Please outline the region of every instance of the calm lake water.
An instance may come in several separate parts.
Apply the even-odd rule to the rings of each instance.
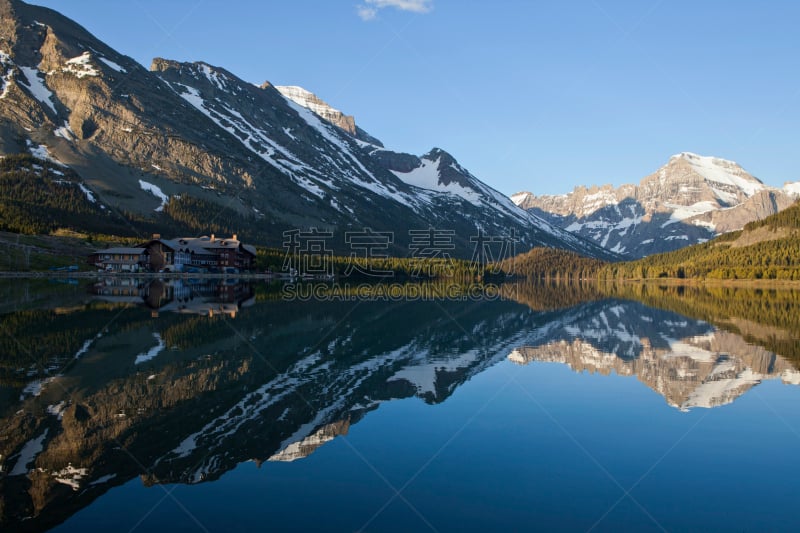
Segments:
[[[669,287],[504,287],[502,299],[479,301],[281,301],[281,287],[245,283],[124,280],[99,285],[16,281],[0,283],[0,526],[3,531],[476,531],[499,530],[586,531],[799,531],[800,517],[795,508],[800,482],[800,293],[786,290],[700,289]]]

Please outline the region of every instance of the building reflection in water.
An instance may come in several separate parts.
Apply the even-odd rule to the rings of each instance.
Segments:
[[[113,303],[143,305],[151,309],[155,315],[162,312],[170,312],[211,316],[224,314],[234,318],[239,310],[252,305],[255,301],[255,291],[252,284],[238,279],[157,279],[153,280],[137,278],[108,278],[90,286],[89,291],[98,299]]]

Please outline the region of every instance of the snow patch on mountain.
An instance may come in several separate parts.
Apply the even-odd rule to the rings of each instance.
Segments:
[[[415,386],[417,393],[421,395],[429,394],[437,398],[436,385],[439,373],[455,372],[463,368],[468,368],[476,363],[484,354],[479,350],[471,350],[452,358],[433,357],[426,349],[413,355],[416,363],[404,367],[389,378],[387,382],[402,380],[406,381]]]
[[[0,66],[4,67],[1,70],[5,73],[0,78],[0,99],[4,99],[7,95],[14,77],[13,63],[8,54],[1,50],[0,51]]]
[[[209,81],[219,89],[224,91],[227,90],[227,77],[218,72],[209,65],[205,63],[199,63],[201,71]]]
[[[414,206],[419,203],[419,199],[383,184],[369,171],[353,152],[350,144],[337,134],[335,130],[310,110],[292,100],[287,98],[287,104],[294,109],[305,122],[321,134],[323,138],[339,150],[362,174],[357,175],[347,170],[342,170],[343,177],[347,176],[354,185],[364,188],[408,206]]]
[[[761,383],[763,376],[755,372],[748,368],[739,374],[729,378],[715,379],[710,378],[694,390],[685,403],[681,405],[681,410],[687,410],[693,407],[710,408],[731,403],[743,393],[750,388]]]
[[[75,140],[75,135],[70,126],[67,120],[65,120],[62,126],[54,130],[54,134],[59,137],[61,137],[71,142]]]
[[[62,167],[66,167],[66,165],[61,162],[54,157],[50,154],[48,148],[44,144],[37,145],[28,139],[26,141],[29,152],[35,157],[39,159],[45,160],[49,162]]]
[[[17,67],[21,70],[28,83],[20,81],[23,86],[26,87],[33,97],[40,102],[48,107],[54,113],[56,113],[56,109],[52,99],[53,94],[39,77],[41,73],[38,69],[22,66]]]
[[[67,402],[63,400],[57,404],[49,405],[46,409],[47,413],[55,417],[59,420],[63,420],[63,414],[67,407]]]
[[[674,339],[669,339],[670,352],[663,357],[687,357],[699,362],[709,363],[715,361],[717,357],[716,354],[700,346],[708,343],[713,337],[713,333],[708,336],[698,336],[682,340]]]
[[[273,139],[269,132],[252,124],[237,111],[216,100],[212,103],[204,99],[198,89],[179,83],[168,83],[182,98],[210,119],[219,127],[231,134],[243,145],[292,179],[296,184],[319,198],[325,198],[326,193],[322,186],[336,190],[336,186],[327,176],[323,176],[312,167],[306,164],[296,155]],[[201,63],[201,71],[216,87],[224,89],[229,83],[226,77],[214,71],[207,65]]]
[[[89,202],[94,203],[96,203],[96,199],[92,191],[85,186],[84,184],[78,182],[78,186],[80,189],[84,194]]]
[[[713,202],[709,201],[703,201],[687,206],[677,204],[665,203],[665,207],[671,209],[670,219],[661,226],[662,228],[668,225],[682,221],[689,218],[709,212],[720,208],[719,206]]]
[[[116,71],[122,73],[127,73],[126,69],[117,63],[110,60],[104,57],[98,57],[98,59],[111,68]]]
[[[92,57],[90,52],[87,51],[76,57],[68,60],[62,70],[64,72],[70,73],[81,79],[82,78],[88,76],[98,76],[99,72],[91,62]]]
[[[155,211],[161,212],[167,204],[169,200],[169,196],[164,193],[157,185],[150,183],[140,179],[139,184],[141,189],[152,194],[157,197],[161,201],[161,205],[156,208],[155,207]]]
[[[784,183],[783,190],[788,194],[795,197],[800,197],[800,181],[796,182],[790,183]]]
[[[87,476],[88,470],[85,468],[81,468],[73,467],[70,462],[68,466],[60,470],[52,472],[51,474],[56,482],[66,485],[72,488],[73,492],[79,490],[82,479]]]
[[[473,204],[478,206],[482,205],[481,196],[474,190],[463,187],[456,183],[452,182],[445,185],[442,183],[439,169],[441,158],[433,160],[423,158],[421,166],[406,173],[396,171],[392,171],[393,174],[406,183],[420,188],[453,194],[462,198]]]

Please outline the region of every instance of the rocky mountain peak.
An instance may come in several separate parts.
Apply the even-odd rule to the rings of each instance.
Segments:
[[[608,249],[635,258],[705,241],[720,233],[743,228],[746,223],[768,215],[789,206],[792,202],[791,187],[780,190],[768,187],[733,161],[683,151],[669,158],[668,162],[637,184],[591,186],[578,186],[569,194],[536,196],[525,191],[511,196],[514,203],[563,228],[595,241]]]
[[[763,183],[751,175],[735,162],[714,157],[702,156],[688,152],[684,152],[671,157],[667,164],[640,182],[637,193],[637,200],[656,209],[666,204],[682,206],[704,206],[706,212],[715,208],[726,208],[739,205],[766,188]]]
[[[726,168],[737,169],[737,171],[744,172],[744,170],[739,164],[734,161],[712,156],[705,156],[690,152],[681,152],[670,157],[670,162],[678,160],[682,160],[687,162],[690,164],[699,168],[710,166],[716,166]]]
[[[525,208],[526,206],[525,204],[536,199],[536,196],[532,192],[526,191],[520,191],[510,196],[510,198],[515,205]]]
[[[152,60],[150,68],[150,72],[161,72],[166,71],[172,69],[180,69],[183,64],[177,61],[163,58],[157,57]]]
[[[750,195],[764,188],[763,183],[749,173],[736,162],[715,157],[703,156],[688,152],[682,152],[671,157],[668,163],[661,170],[666,171],[675,168],[687,169],[708,181],[730,185],[740,188],[745,194]]]
[[[453,156],[441,148],[435,147],[421,158],[435,164],[438,171],[438,184],[445,187],[451,184],[464,188],[470,188],[474,187],[473,182],[475,179],[465,168],[461,166]]]
[[[322,100],[313,93],[299,86],[274,86],[282,95],[298,104],[312,111],[323,119],[345,131],[354,137],[357,133],[354,117],[343,113],[337,109],[334,108]],[[262,87],[269,84],[267,81]]]
[[[450,163],[455,162],[455,159],[448,153],[442,149],[437,147],[435,147],[430,150],[424,155],[422,157],[431,161],[439,159],[447,159],[446,163]]]

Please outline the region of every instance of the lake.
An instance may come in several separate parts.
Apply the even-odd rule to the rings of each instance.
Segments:
[[[4,531],[309,531],[475,531],[498,530],[587,531],[798,531],[800,519],[794,508],[800,480],[800,292],[791,290],[644,286],[504,286],[486,297],[408,298],[409,290],[398,298],[286,298],[286,287],[228,280],[116,280],[8,281],[0,282],[0,525]]]

